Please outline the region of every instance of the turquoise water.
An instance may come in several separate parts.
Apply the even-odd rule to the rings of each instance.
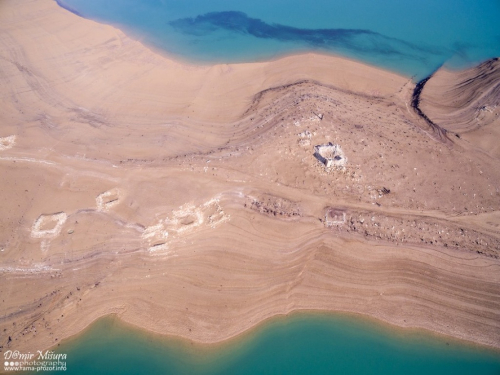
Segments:
[[[180,340],[145,334],[122,324],[117,319],[106,318],[99,321],[78,338],[60,346],[56,351],[67,354],[67,374],[149,374],[226,374],[230,375],[281,374],[347,375],[382,374],[471,375],[500,374],[500,353],[477,348],[419,333],[410,333],[399,330],[395,332],[375,323],[342,315],[306,314],[300,313],[284,318],[276,318],[254,330],[249,334],[219,346],[203,346]]]
[[[348,1],[330,0],[318,0],[311,2],[292,0],[254,0],[250,1],[218,0],[57,0],[59,4],[82,16],[118,26],[128,34],[178,57],[199,62],[235,62],[267,60],[291,53],[310,51],[338,54],[390,69],[412,77],[423,78],[443,64],[453,67],[465,67],[492,57],[500,57],[500,0],[422,0],[418,1],[400,0],[352,0]]]

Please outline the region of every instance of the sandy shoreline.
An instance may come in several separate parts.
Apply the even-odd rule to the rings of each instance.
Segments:
[[[500,171],[496,150],[484,129],[500,129],[493,102],[487,124],[445,144],[434,138],[410,105],[413,83],[407,78],[346,59],[312,54],[292,56],[265,63],[196,66],[177,62],[155,53],[114,28],[77,17],[51,1],[6,1],[0,7],[0,102],[1,110],[0,158],[2,206],[0,237],[0,346],[38,351],[76,334],[103,315],[116,314],[124,321],[149,331],[211,344],[233,337],[271,317],[297,310],[341,311],[363,314],[400,327],[419,328],[493,347],[500,348],[500,194]],[[346,170],[326,170],[314,157],[314,144],[338,143],[347,157]],[[440,121],[440,87],[449,92],[455,81],[444,74],[445,85],[431,81],[422,94],[422,109]]]

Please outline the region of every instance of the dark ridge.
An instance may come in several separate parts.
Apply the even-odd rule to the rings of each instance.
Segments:
[[[494,112],[491,116],[482,113],[500,105],[500,65],[496,57],[483,62],[476,66],[463,70],[453,72],[448,83],[439,88],[433,94],[433,98],[429,105],[437,110],[433,115],[433,120],[450,133],[460,138],[456,132],[468,132],[489,124],[495,120]],[[422,91],[425,82],[420,82],[415,89],[412,105],[417,113],[419,105],[418,99],[426,97],[426,91]]]
[[[315,80],[308,79],[305,79],[278,86],[271,87],[263,90],[255,94],[252,99],[252,102],[248,109],[241,115],[242,119],[258,107],[258,105],[264,96],[268,93],[287,89],[291,87],[298,86],[305,84],[310,84],[328,88],[334,90],[342,92],[348,94],[355,95],[361,97],[373,99],[381,99],[384,97],[376,95],[370,95],[340,88],[335,86],[322,83]]]
[[[242,35],[250,35],[257,38],[270,39],[285,42],[300,42],[305,43],[315,48],[324,48],[340,47],[366,53],[376,53],[395,56],[409,56],[414,59],[422,59],[421,52],[442,55],[443,51],[433,48],[424,48],[408,42],[363,29],[306,29],[277,24],[269,24],[259,19],[248,17],[245,13],[237,11],[226,11],[222,12],[211,12],[192,18],[183,18],[168,22],[172,27],[182,33],[201,37],[221,29],[226,30]]]
[[[313,81],[307,80],[301,80],[295,82],[275,87],[268,88],[261,91],[254,95],[252,102],[249,108],[243,113],[242,117],[244,117],[254,110],[258,105],[265,94],[269,92],[286,89],[290,87],[300,85],[306,83],[310,83]]]
[[[72,13],[80,17],[84,18],[84,16],[76,10],[69,6],[65,4],[60,0],[55,0],[58,5],[59,6],[64,9],[67,10]]]
[[[447,131],[435,123],[419,108],[420,102],[420,97],[424,87],[427,82],[431,79],[434,74],[434,71],[432,74],[418,82],[415,87],[412,95],[411,106],[415,111],[431,128],[435,136],[441,141],[445,143],[450,143],[451,141],[448,136]]]
[[[419,109],[420,97],[422,91],[424,87],[427,82],[432,76],[434,74],[431,74],[431,75],[423,79],[417,83],[413,92],[411,106],[422,116],[423,116],[430,121],[424,113]]]

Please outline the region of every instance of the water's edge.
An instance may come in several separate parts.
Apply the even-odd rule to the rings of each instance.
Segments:
[[[404,327],[381,320],[373,316],[344,311],[308,310],[294,310],[286,314],[277,314],[258,322],[239,333],[213,342],[206,342],[187,337],[151,331],[141,326],[124,321],[119,314],[113,313],[99,317],[80,331],[64,339],[59,343],[49,348],[51,350],[76,342],[102,320],[109,320],[125,329],[155,340],[175,342],[184,348],[196,346],[198,351],[205,351],[210,352],[223,350],[229,347],[235,347],[265,331],[269,325],[284,323],[291,319],[300,318],[340,318],[355,322],[381,332],[386,335],[403,338],[413,336],[435,341],[451,343],[471,349],[486,351],[500,355],[500,346],[491,346],[468,339],[448,335],[430,329],[418,327]]]
[[[312,24],[306,27],[295,25],[297,14],[289,20],[279,18],[274,23],[262,14],[266,11],[255,8],[261,3],[252,5],[251,9],[231,9],[211,11],[205,6],[198,7],[195,0],[190,11],[170,11],[174,3],[166,0],[159,5],[148,1],[133,14],[128,8],[135,3],[131,0],[112,0],[103,11],[95,1],[87,2],[80,0],[55,0],[60,7],[78,16],[116,27],[132,38],[151,48],[156,52],[178,61],[196,65],[233,64],[271,61],[292,55],[315,53],[354,60],[408,77],[413,77],[417,83],[443,65],[450,70],[464,69],[500,54],[500,46],[489,40],[484,40],[481,47],[472,47],[467,44],[449,39],[437,41],[432,38],[424,42],[418,38],[412,40],[410,30],[402,29],[400,35],[397,28],[388,33],[358,24],[340,25],[338,19],[332,21],[329,27],[316,27]],[[456,39],[471,39],[470,32]],[[491,39],[492,35],[484,34]],[[426,28],[422,25],[421,32]]]
[[[319,366],[317,373],[332,373],[324,369],[332,365],[327,358],[338,355],[341,362],[350,352],[355,358],[345,359],[350,372],[359,365],[355,359],[364,353],[374,361],[380,362],[377,366],[385,366],[387,361],[394,361],[396,367],[406,367],[405,361],[415,362],[415,371],[420,371],[424,368],[439,369],[456,366],[454,360],[463,361],[465,365],[475,369],[476,360],[478,367],[489,371],[477,373],[497,374],[491,370],[500,371],[500,350],[442,336],[420,329],[407,329],[395,327],[378,320],[356,314],[313,311],[296,311],[287,315],[274,316],[232,338],[213,344],[196,343],[186,338],[156,334],[124,322],[115,314],[98,319],[79,334],[63,341],[54,351],[68,354],[68,370],[94,372],[105,362],[111,366],[106,373],[111,369],[117,373],[136,373],[128,367],[142,366],[141,358],[147,357],[146,364],[153,369],[168,369],[171,373],[228,374],[243,366],[242,373],[248,374],[270,368],[287,368],[289,361],[298,367],[302,362],[300,356],[304,355],[305,367],[301,373],[310,367]],[[133,363],[121,368],[122,361]],[[276,351],[272,356],[269,351]],[[257,363],[262,359],[264,364]]]

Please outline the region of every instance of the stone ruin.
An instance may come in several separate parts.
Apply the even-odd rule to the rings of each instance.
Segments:
[[[325,218],[325,223],[324,221],[325,226],[330,227],[335,226],[339,226],[343,225],[346,221],[346,213],[344,210],[336,208],[329,207],[326,209]]]
[[[328,144],[320,145],[315,146],[314,150],[315,150],[314,156],[328,169],[336,169],[345,170],[347,159],[344,153],[339,145],[329,142]]]
[[[310,131],[306,130],[298,134],[299,140],[299,146],[304,147],[310,146],[311,142],[312,134]]]
[[[63,226],[67,219],[67,214],[63,212],[48,215],[44,214],[40,215],[34,223],[32,227],[31,234],[32,238],[54,238],[58,236]]]

